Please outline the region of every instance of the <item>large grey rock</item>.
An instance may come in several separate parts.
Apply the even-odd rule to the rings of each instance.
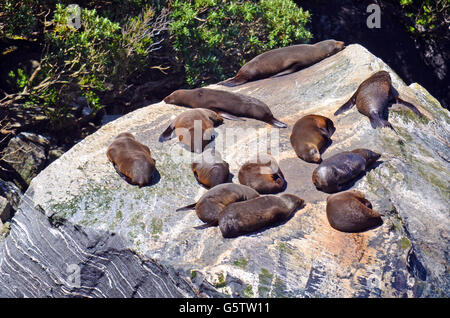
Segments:
[[[7,146],[4,150],[3,162],[9,166],[10,173],[15,172],[13,175],[14,182],[23,190],[31,181],[45,166],[48,160],[48,152],[50,143],[48,139],[40,135],[32,133],[22,132],[10,140]]]
[[[276,117],[290,125],[287,129],[276,129],[256,120],[228,121],[217,129],[216,146],[222,153],[237,181],[237,172],[241,163],[255,152],[255,145],[269,144],[288,182],[286,192],[296,194],[305,199],[307,205],[282,225],[233,239],[223,239],[217,226],[201,230],[193,228],[201,224],[194,211],[176,212],[175,208],[194,202],[206,190],[198,185],[190,169],[190,155],[175,139],[159,144],[158,137],[173,117],[185,109],[162,102],[132,112],[110,123],[72,148],[33,179],[13,220],[10,234],[0,246],[0,296],[88,296],[99,297],[124,296],[176,296],[307,297],[421,297],[448,296],[450,288],[448,270],[449,222],[449,114],[418,84],[406,86],[387,65],[359,45],[351,45],[341,52],[309,68],[287,76],[254,82],[232,89],[220,86],[212,88],[234,91],[261,99],[269,105]],[[310,176],[316,166],[297,159],[289,141],[290,130],[298,118],[311,113],[325,115],[333,120],[337,129],[330,146],[322,156],[326,158],[340,151],[363,147],[382,153],[381,163],[352,187],[363,191],[376,209],[385,214],[383,225],[367,232],[354,234],[338,232],[329,226],[325,211],[326,194],[315,190]],[[387,129],[372,129],[368,119],[354,109],[336,118],[333,112],[351,96],[361,82],[380,68],[390,71],[395,88],[425,114],[422,119],[394,104],[388,118],[399,134]],[[155,185],[139,189],[124,182],[113,169],[105,154],[107,148],[117,134],[124,131],[135,133],[137,139],[150,147],[161,178]],[[79,285],[73,285],[73,268],[80,268]],[[239,128],[248,128],[232,140],[233,133]]]
[[[0,179],[0,221],[6,222],[10,218],[11,218],[15,211],[17,210],[22,193],[12,182],[6,182]]]

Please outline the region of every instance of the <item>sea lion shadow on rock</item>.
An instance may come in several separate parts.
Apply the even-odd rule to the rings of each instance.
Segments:
[[[289,217],[283,220],[279,221],[267,226],[249,233],[241,234],[237,236],[233,237],[224,237],[225,240],[230,239],[236,238],[240,236],[245,236],[250,237],[255,236],[269,229],[284,225],[286,223],[293,218],[295,214],[306,206],[306,202],[303,202],[301,206],[297,207],[290,215]]]
[[[148,187],[152,186],[156,184],[160,181],[161,177],[161,176],[157,168],[155,166],[155,169],[152,175],[151,183],[150,183],[141,187]],[[136,185],[134,184],[133,184],[131,179],[125,175],[120,172],[120,171],[114,163],[113,166],[118,175],[129,184],[132,185]]]

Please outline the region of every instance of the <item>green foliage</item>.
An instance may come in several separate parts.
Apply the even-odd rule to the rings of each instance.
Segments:
[[[17,88],[18,89],[23,89],[27,84],[29,79],[27,75],[22,69],[18,68],[15,72],[11,70],[8,74],[9,79],[10,79],[9,83],[13,86],[15,85]]]
[[[184,64],[187,82],[192,86],[202,85],[224,79],[232,75],[248,60],[265,51],[278,47],[307,42],[312,38],[311,33],[305,29],[305,25],[310,19],[310,14],[297,7],[292,0],[262,0],[258,2],[253,1],[209,0],[199,0],[185,1],[175,0],[172,4],[172,13],[171,34],[173,38],[173,46],[178,55],[178,59]]]
[[[412,21],[406,26],[409,32],[415,35],[434,37],[446,36],[448,39],[448,25],[450,4],[450,0],[399,0],[405,15]]]
[[[33,14],[32,4],[36,1],[30,0],[21,1],[9,0],[4,0],[4,4],[0,4],[0,11],[5,18],[4,24],[0,23],[4,27],[0,29],[5,35],[12,36],[27,36],[35,29],[37,21]]]
[[[35,76],[30,76],[21,69],[9,72],[9,81],[21,95],[27,107],[34,103],[43,107],[49,118],[56,122],[63,120],[67,116],[70,109],[69,105],[79,96],[83,96],[94,111],[98,111],[104,106],[103,97],[110,92],[120,91],[126,84],[130,77],[135,77],[149,66],[151,51],[155,42],[153,38],[152,20],[154,16],[153,8],[148,7],[139,15],[132,17],[123,25],[100,15],[95,9],[78,9],[60,4],[56,4],[52,20],[47,24],[48,30],[44,31],[45,47],[45,53]],[[73,19],[75,14],[79,14],[79,19]],[[80,20],[80,26],[72,22]]]

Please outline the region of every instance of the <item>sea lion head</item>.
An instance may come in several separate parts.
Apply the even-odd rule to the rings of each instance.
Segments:
[[[335,188],[330,186],[328,183],[329,179],[330,179],[329,176],[332,175],[332,171],[330,171],[328,167],[324,166],[319,166],[313,171],[312,178],[313,183],[316,187],[319,190],[327,192],[331,191],[331,188]]]
[[[320,163],[321,161],[321,156],[317,146],[314,145],[310,143],[306,143],[302,152],[301,153],[301,158],[306,161],[309,162],[316,163]]]
[[[128,132],[123,132],[119,134],[115,137],[118,138],[130,138],[135,139],[134,135]]]
[[[326,58],[327,57],[333,55],[337,53],[345,48],[345,43],[341,41],[337,41],[332,39],[328,40],[327,40],[316,43],[315,45],[324,52]]]
[[[169,95],[164,98],[163,101],[168,104],[171,104],[185,106],[189,106],[189,90],[185,89],[180,89],[173,92]]]
[[[143,185],[151,184],[153,174],[155,170],[155,161],[153,158],[151,163],[147,160],[135,160],[133,164],[132,171],[132,181],[133,183],[138,185],[140,189]]]
[[[293,212],[302,206],[303,206],[304,202],[304,200],[297,196],[292,194],[282,194],[280,197],[286,205],[291,212],[292,213]]]
[[[362,149],[355,149],[350,152],[352,152],[357,154],[364,158],[366,161],[366,166],[370,165],[376,162],[381,156],[381,154],[379,154],[370,150],[360,148]]]

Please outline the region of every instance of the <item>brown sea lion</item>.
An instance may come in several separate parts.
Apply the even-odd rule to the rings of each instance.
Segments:
[[[113,142],[108,148],[106,153],[109,160],[113,163],[114,167],[121,177],[131,184],[136,185],[140,187],[151,184],[153,175],[155,171],[155,165],[156,161],[152,158],[150,150],[148,147],[136,141],[134,136],[130,133],[121,133],[115,138]]]
[[[230,177],[229,164],[223,160],[218,152],[212,150],[207,152],[206,156],[202,156],[201,162],[194,162],[191,164],[191,168],[197,181],[206,187],[211,188],[219,184],[226,183],[229,181]]]
[[[228,205],[219,216],[219,227],[223,237],[230,238],[256,231],[281,222],[289,218],[293,212],[303,205],[304,200],[292,194],[282,194],[281,196],[269,195],[262,196],[242,202],[233,203]]]
[[[308,162],[315,163],[319,163],[321,160],[321,156],[320,151],[330,142],[332,134],[334,133],[335,129],[333,122],[329,118],[319,115],[306,115],[298,120],[294,126],[290,138],[291,143],[298,157]]]
[[[313,171],[312,180],[317,189],[329,193],[339,192],[345,184],[359,177],[365,170],[379,159],[381,155],[366,149],[354,149],[356,150],[342,152],[323,160],[317,168]]]
[[[410,103],[401,99],[398,94],[392,86],[391,77],[387,71],[378,71],[362,82],[356,91],[349,100],[340,107],[334,114],[335,116],[348,110],[355,105],[360,113],[368,117],[373,128],[384,127],[388,127],[394,130],[392,126],[384,117],[384,113],[391,102],[394,102],[405,106],[421,117],[423,116],[416,107]]]
[[[249,162],[244,163],[241,167],[238,174],[238,179],[240,183],[249,186],[257,191],[261,194],[274,194],[282,191],[286,183],[284,176],[274,158],[270,156],[258,156],[256,159]]]
[[[195,207],[196,213],[199,219],[206,223],[206,226],[213,226],[218,224],[219,215],[229,204],[240,201],[244,201],[258,197],[260,195],[255,190],[247,186],[238,184],[228,183],[220,184],[207,191],[196,203],[177,209],[177,211],[189,210]]]
[[[159,140],[161,142],[171,139],[173,131],[175,131],[175,133],[181,142],[188,146],[191,151],[199,152],[203,151],[207,144],[212,141],[212,129],[217,126],[223,123],[223,120],[221,116],[212,110],[201,108],[187,110],[180,114],[174,119],[166,130],[160,135]],[[196,135],[195,131],[199,131]]]
[[[279,76],[289,74],[316,63],[342,50],[345,46],[344,42],[332,40],[325,40],[312,45],[308,44],[302,44],[279,48],[265,52],[257,56],[241,67],[235,77],[229,79],[219,83],[219,85],[230,86],[237,86],[252,81],[273,76]]]
[[[164,98],[164,102],[177,105],[194,108],[205,108],[213,110],[220,114],[223,118],[235,120],[241,120],[237,117],[244,117],[251,118],[263,121],[277,127],[282,128],[288,127],[285,124],[274,118],[273,114],[267,105],[258,99],[245,95],[219,90],[203,88],[197,88],[195,89],[184,89],[176,90],[168,96]]]
[[[373,210],[370,202],[364,198],[364,194],[358,191],[353,190],[352,191],[348,191],[330,195],[327,199],[326,211],[328,220],[330,224],[334,229],[345,232],[361,232],[382,224],[383,222],[380,215],[377,211]]]

